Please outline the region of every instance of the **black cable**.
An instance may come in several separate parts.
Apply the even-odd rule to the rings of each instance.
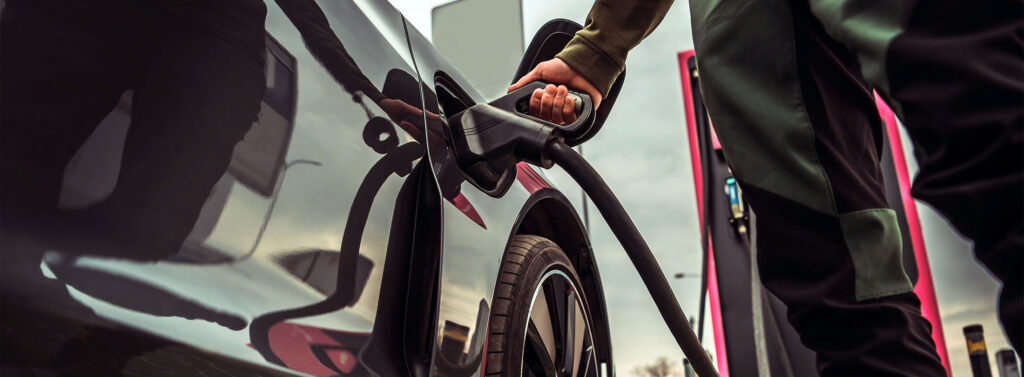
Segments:
[[[697,374],[703,377],[718,377],[717,372],[690,325],[652,252],[626,211],[610,189],[589,163],[570,147],[560,140],[556,140],[547,145],[548,155],[552,161],[562,167],[586,192],[622,245],[655,302],[662,316],[680,347],[692,364]]]
[[[708,294],[708,290],[709,256],[710,258],[708,239],[709,241],[709,230],[706,226],[701,229],[702,241],[702,270],[699,303],[698,323],[697,332],[699,341],[703,344],[704,327],[705,317],[706,297]],[[705,216],[705,220],[709,217]],[[705,206],[707,205],[705,201]]]
[[[712,184],[711,164],[713,156],[709,127],[696,130],[699,138],[698,147],[701,154],[701,173],[702,179],[701,224],[702,268],[697,335],[703,345],[705,314],[705,304],[708,291],[710,255],[711,220]]]
[[[701,217],[701,228],[702,266],[697,333],[699,340],[703,343],[705,317],[705,310],[708,291],[710,255],[711,217],[712,178],[711,169],[714,156],[711,134],[711,127],[709,123],[698,85],[699,79],[694,72],[691,89],[694,96],[693,104],[697,104],[694,109],[697,121],[695,125],[700,158],[702,184]]]

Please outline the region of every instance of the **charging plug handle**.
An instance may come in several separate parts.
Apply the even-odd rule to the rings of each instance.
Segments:
[[[534,81],[491,102],[493,106],[509,111],[513,111],[525,117],[529,117],[534,120],[544,122],[557,129],[568,140],[583,136],[591,131],[595,124],[596,114],[592,98],[585,93],[569,89],[569,97],[574,103],[574,108],[577,118],[573,123],[559,125],[536,118],[529,115],[529,100],[535,90],[543,90],[549,83],[541,81]]]

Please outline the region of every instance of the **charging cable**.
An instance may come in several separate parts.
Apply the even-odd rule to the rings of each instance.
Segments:
[[[692,364],[699,376],[718,376],[717,372],[709,359],[674,295],[669,284],[648,245],[617,198],[600,176],[586,160],[570,147],[560,140],[555,139],[546,149],[551,160],[566,171],[583,189],[587,193],[626,252],[652,297],[676,341]]]
[[[481,187],[498,187],[503,177],[514,174],[516,164],[521,161],[548,169],[556,164],[563,168],[587,194],[623,247],[649,292],[676,341],[699,375],[703,377],[718,377],[717,372],[677,301],[669,284],[648,245],[619,201],[604,181],[588,162],[567,144],[562,135],[573,135],[574,130],[590,127],[582,122],[560,126],[515,112],[522,95],[514,92],[490,104],[477,104],[449,118],[449,133],[456,160],[468,178]],[[583,106],[581,119],[592,118],[593,108],[585,96],[587,106]]]

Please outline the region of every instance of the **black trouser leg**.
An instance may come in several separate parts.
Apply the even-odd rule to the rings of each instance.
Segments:
[[[828,35],[805,3],[769,1],[733,2],[722,0],[695,0],[691,2],[701,89],[728,161],[758,219],[758,262],[763,283],[788,306],[788,318],[800,334],[802,342],[817,354],[819,372],[825,376],[945,376],[932,339],[930,324],[920,315],[920,304],[902,268],[900,235],[894,212],[887,207],[879,164],[881,122],[870,90],[860,72],[856,56]]]
[[[1022,226],[1024,215],[1024,93],[1024,1],[993,0],[983,2],[917,1],[906,15],[907,30],[892,41],[886,61],[890,79],[890,96],[902,107],[904,120],[911,136],[924,151],[925,156],[912,191],[915,196],[927,202],[948,218],[957,229],[974,242],[976,256],[1003,284],[999,302],[999,315],[1011,343],[1019,353],[1024,349],[1024,304],[1021,275],[1024,270],[1024,244]]]
[[[39,240],[64,253],[158,259],[176,253],[191,229],[213,185],[226,172],[234,148],[257,118],[264,86],[262,61],[264,33],[256,28],[249,34],[234,35],[233,45],[186,20],[149,3],[123,0],[83,1],[22,0],[9,3],[3,14],[3,68],[2,155],[2,218],[5,231],[21,223],[18,233],[38,233]],[[113,192],[100,202],[83,209],[57,210],[65,167],[100,122],[113,109],[126,89],[133,89],[132,120],[123,149],[120,169]],[[28,272],[38,268],[38,256],[9,248],[4,257],[25,259]]]
[[[17,225],[20,229],[51,226],[59,195],[65,166],[101,121],[114,107],[129,84],[132,69],[131,58],[134,48],[127,26],[114,15],[91,11],[94,5],[72,4],[53,5],[47,0],[33,1],[11,1],[4,10],[2,18],[2,57],[0,86],[3,95],[0,117],[0,169],[2,173],[0,189],[0,220],[6,229]]]
[[[257,119],[264,88],[263,64],[247,54],[206,33],[180,21],[163,25],[148,64],[142,68],[134,91],[131,124],[126,139],[118,181],[113,193],[104,201],[76,216],[80,221],[95,222],[104,237],[119,237],[115,250],[103,250],[108,254],[137,259],[162,259],[177,252],[192,228],[214,185],[227,170],[236,144],[240,142]],[[252,36],[262,44],[264,35]]]
[[[1019,353],[1024,345],[1024,301],[1021,297],[1024,247],[1022,228],[1024,211],[1024,41],[1024,2],[1013,0],[970,2],[947,0],[922,1],[910,0],[864,4],[859,0],[827,1],[810,0],[812,11],[824,23],[829,34],[857,52],[865,77],[885,96],[904,123],[919,149],[921,169],[911,193],[933,206],[967,237],[975,241],[975,255],[1003,284],[999,305],[999,314],[1011,342]]]
[[[95,2],[31,0],[13,0],[8,2],[0,20],[0,146],[0,287],[4,287],[2,306],[15,301],[20,307],[42,300],[61,305],[70,313],[83,309],[68,296],[63,283],[39,275],[43,253],[51,247],[65,167],[104,117],[113,109],[128,86],[133,73],[134,35],[128,32],[131,22],[108,11]],[[16,299],[9,297],[14,291],[21,296]]]

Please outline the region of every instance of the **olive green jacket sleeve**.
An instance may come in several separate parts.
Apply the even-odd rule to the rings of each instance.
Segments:
[[[670,8],[673,0],[596,0],[587,18],[585,26],[556,57],[561,59],[578,72],[606,96],[618,75],[623,71],[627,53],[655,29]]]

